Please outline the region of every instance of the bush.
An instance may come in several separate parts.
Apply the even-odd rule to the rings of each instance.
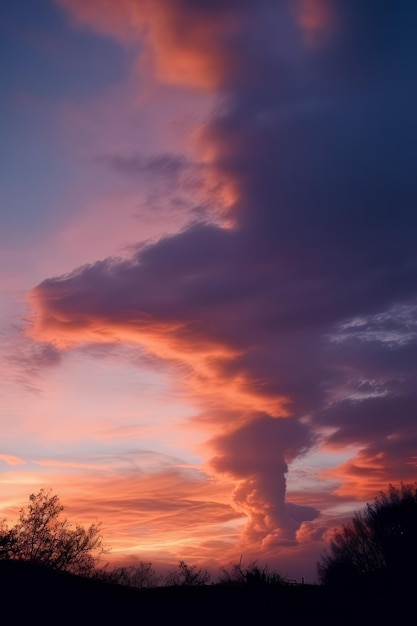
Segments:
[[[115,584],[142,589],[147,588],[153,588],[158,586],[161,577],[156,574],[151,562],[145,562],[141,561],[136,565],[132,565],[116,567],[109,570],[106,567],[96,571],[95,577],[100,580],[113,584]]]
[[[166,584],[169,586],[198,586],[205,585],[209,582],[211,577],[208,571],[200,568],[196,565],[188,565],[182,559],[178,565],[178,569],[174,571],[169,572],[166,578]]]
[[[224,585],[249,585],[253,586],[268,585],[279,585],[286,584],[285,580],[278,572],[270,571],[267,565],[263,567],[259,567],[256,561],[252,561],[247,567],[243,567],[242,562],[232,565],[231,569],[222,568],[222,574],[219,580],[219,584]]]

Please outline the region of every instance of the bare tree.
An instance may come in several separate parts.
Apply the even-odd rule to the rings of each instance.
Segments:
[[[93,524],[86,529],[78,524],[74,527],[62,515],[64,507],[60,504],[59,497],[51,494],[50,490],[41,489],[38,493],[30,495],[28,507],[20,509],[19,521],[10,529],[4,519],[0,528],[0,559],[16,559],[44,565],[55,570],[66,571],[80,575],[87,576],[92,574],[96,566],[103,547],[99,524]]]

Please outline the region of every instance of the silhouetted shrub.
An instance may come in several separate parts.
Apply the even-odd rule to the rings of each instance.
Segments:
[[[221,569],[222,573],[219,579],[219,584],[228,585],[270,585],[285,584],[285,580],[281,575],[274,571],[270,571],[267,565],[263,567],[259,567],[256,561],[252,561],[247,567],[243,567],[242,562],[232,565],[230,569],[224,567]]]
[[[206,585],[210,580],[211,576],[207,570],[200,568],[196,565],[188,565],[182,559],[178,565],[177,569],[169,572],[166,578],[166,584],[169,586],[197,586]]]
[[[146,562],[140,561],[139,564],[133,565],[116,567],[110,570],[107,566],[96,571],[95,578],[105,582],[141,589],[148,588],[155,588],[159,584],[161,577],[156,574],[151,562]]]

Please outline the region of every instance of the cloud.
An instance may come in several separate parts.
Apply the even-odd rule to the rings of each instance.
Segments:
[[[0,459],[9,465],[21,465],[26,463],[25,461],[20,458],[13,455],[5,454],[0,454]]]
[[[234,477],[238,484],[234,492],[234,500],[237,506],[247,513],[249,520],[245,533],[252,543],[260,537],[265,545],[270,545],[272,537],[279,543],[295,539],[295,532],[303,520],[313,519],[318,513],[314,508],[285,502],[286,489],[285,476],[288,470],[288,463],[312,445],[312,436],[308,427],[293,419],[275,418],[268,416],[261,416],[229,434],[218,436],[210,443],[217,453],[211,460],[211,464],[217,472],[227,473]]]
[[[23,335],[23,326],[13,321],[1,329],[3,352],[0,358],[1,386],[5,389],[9,387],[17,387],[13,394],[22,393],[22,389],[31,395],[36,394],[41,390],[44,376],[46,372],[59,366],[61,362],[61,353],[52,343],[46,342],[33,341]]]
[[[159,212],[164,221],[169,213],[172,220],[172,212],[182,213],[187,223],[191,220],[206,220],[222,222],[224,213],[228,203],[228,192],[223,185],[209,179],[209,171],[205,163],[191,160],[184,154],[164,153],[152,156],[140,154],[130,154],[117,153],[98,156],[96,161],[105,166],[106,170],[110,170],[147,190],[147,194],[136,214],[141,223],[146,219],[154,218]]]
[[[2,513],[10,519],[16,518],[21,507],[26,506],[29,494],[38,491],[41,485],[59,495],[64,508],[65,517],[83,525],[100,522],[105,544],[112,546],[105,558],[113,563],[122,557],[124,564],[131,557],[144,559],[151,559],[155,564],[160,560],[165,560],[172,564],[183,558],[185,550],[192,562],[205,557],[200,551],[201,536],[208,542],[218,540],[219,528],[224,526],[223,549],[225,554],[234,549],[238,534],[235,526],[241,517],[227,500],[227,489],[202,472],[175,465],[172,459],[163,466],[140,472],[137,467],[126,468],[109,463],[109,458],[96,458],[86,467],[69,460],[63,474],[59,462],[52,460],[46,461],[47,465],[38,465],[22,471],[12,468],[1,476],[4,495]]]
[[[180,176],[186,171],[196,169],[195,163],[188,161],[183,155],[182,157],[174,154],[163,154],[151,158],[138,155],[124,156],[126,155],[109,155],[100,159],[120,173],[130,177],[138,177],[145,174],[151,177],[155,177],[159,180],[165,177],[171,182],[177,182]]]
[[[9,362],[24,369],[29,373],[34,373],[43,369],[43,368],[56,367],[61,362],[61,353],[52,344],[46,343],[42,344],[38,343],[37,344],[26,342],[25,344],[20,346],[20,350],[16,353],[9,356]]]
[[[139,344],[158,357],[178,364],[183,383],[210,408],[224,404],[222,431],[215,415],[205,417],[217,455],[210,462],[215,473],[229,473],[235,480],[234,502],[249,517],[248,534],[264,546],[294,539],[302,521],[313,521],[315,506],[291,502],[284,479],[292,461],[320,441],[323,446],[356,446],[356,457],[330,473],[343,484],[338,491],[342,498],[382,486],[391,474],[407,477],[416,457],[405,441],[414,432],[415,378],[414,335],[407,337],[406,324],[415,329],[415,292],[417,281],[415,150],[417,136],[414,121],[417,92],[414,75],[416,9],[407,5],[401,15],[391,2],[376,9],[357,1],[339,2],[332,22],[324,9],[312,15],[312,3],[305,3],[300,23],[286,3],[278,7],[268,2],[173,2],[105,4],[100,18],[97,2],[79,3],[68,0],[64,4],[85,22],[111,31],[111,11],[126,12],[127,23],[149,26],[142,38],[152,51],[160,78],[217,90],[222,102],[200,132],[197,150],[207,162],[208,175],[233,190],[227,210],[230,224],[194,223],[175,234],[139,248],[128,259],[107,258],[63,276],[46,279],[30,293],[34,312],[32,336],[65,349],[77,343],[125,341]],[[379,339],[388,332],[388,311],[408,310],[408,318],[395,319],[404,341],[395,345]],[[315,37],[319,28],[338,28],[318,47],[305,40],[300,24]],[[112,163],[130,172],[149,168],[151,162],[120,160]],[[379,336],[349,332],[363,318],[373,329],[380,324]],[[181,170],[181,161],[169,160],[169,173]],[[366,474],[370,476],[363,488],[353,481]],[[393,469],[400,453],[403,460],[400,473]],[[272,21],[284,35],[277,39]],[[316,2],[314,10],[330,5]]]
[[[126,0],[116,3],[98,0],[57,0],[58,5],[62,6],[80,23],[89,25],[128,43],[139,40],[145,41],[147,46],[147,62],[153,66],[156,74],[165,82],[184,85],[189,85],[202,89],[211,89],[223,83],[237,71],[242,70],[236,47],[242,35],[242,23],[247,15],[246,7],[250,7],[253,2],[247,0],[239,3],[235,1],[226,2],[199,0],[195,2],[188,0],[161,0],[145,1]]]

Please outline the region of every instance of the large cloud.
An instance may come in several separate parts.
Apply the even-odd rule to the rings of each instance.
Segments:
[[[318,514],[314,508],[285,502],[287,463],[295,458],[313,443],[308,427],[296,420],[288,419],[276,419],[264,415],[255,418],[247,424],[227,435],[218,435],[212,444],[218,453],[211,461],[214,468],[219,472],[230,474],[239,481],[234,493],[235,503],[248,515],[249,521],[245,532],[251,544],[261,539],[263,543],[269,546],[274,543],[293,541],[301,521],[312,519]]]
[[[177,234],[139,248],[129,259],[105,259],[67,276],[47,279],[33,290],[34,336],[66,346],[73,342],[125,340],[140,343],[162,358],[186,364],[191,387],[213,407],[223,403],[225,421],[210,443],[217,451],[210,467],[233,475],[239,483],[234,498],[247,512],[260,540],[286,536],[315,515],[313,509],[286,503],[284,474],[295,457],[320,440],[328,446],[352,445],[360,449],[356,460],[369,470],[360,472],[354,461],[334,473],[353,498],[361,480],[364,484],[359,496],[372,496],[376,485],[383,487],[392,477],[408,479],[416,463],[413,447],[397,443],[415,436],[413,409],[416,405],[414,334],[417,275],[417,235],[415,171],[417,128],[414,122],[417,90],[414,78],[416,8],[408,2],[366,3],[349,0],[332,7],[326,2],[304,2],[294,13],[290,3],[181,1],[147,3],[124,1],[117,10],[134,24],[133,15],[149,27],[146,41],[151,43],[161,78],[218,89],[223,102],[201,131],[196,159],[203,159],[211,177],[231,190],[226,227],[208,223],[194,224]],[[111,31],[111,22],[97,16],[98,2],[64,1],[81,19]],[[401,453],[403,472],[394,472],[395,459]],[[207,421],[217,428],[214,414]]]

